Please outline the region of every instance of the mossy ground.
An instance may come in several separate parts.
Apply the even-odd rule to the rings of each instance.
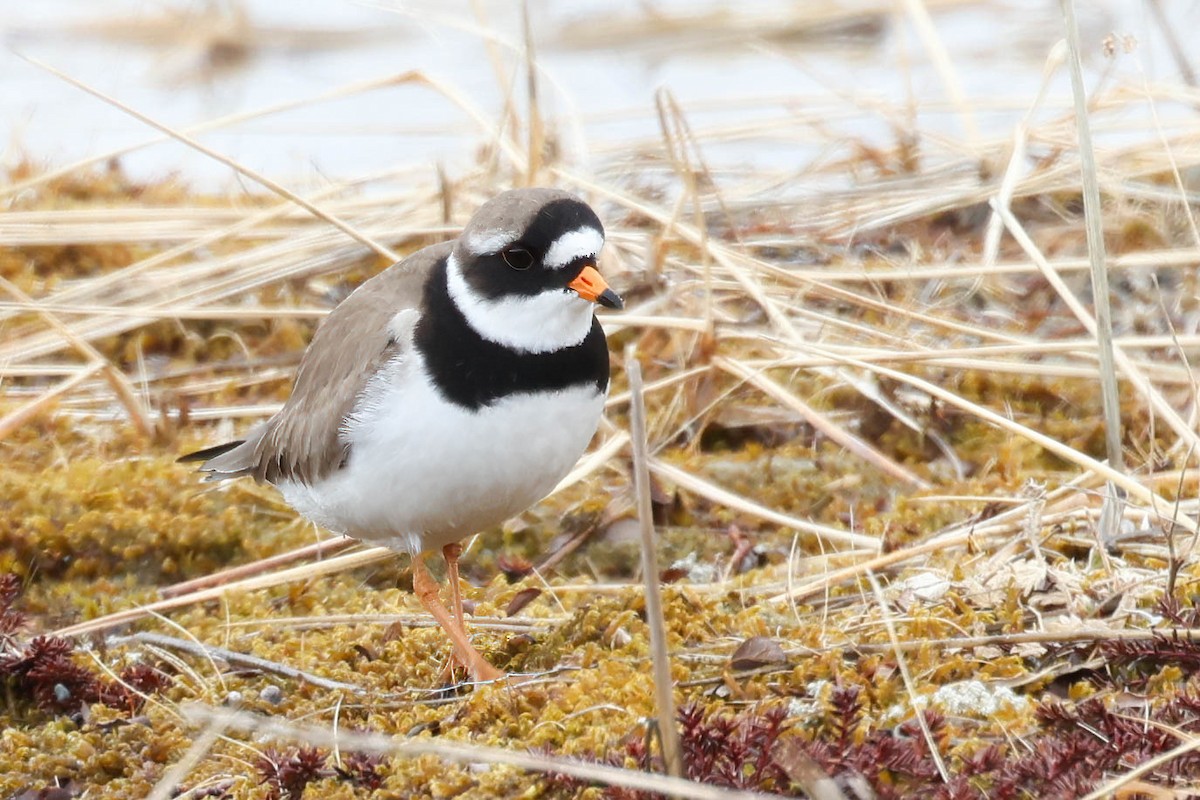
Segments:
[[[501,561],[538,561],[567,534],[592,527],[629,495],[624,459],[498,530],[485,532],[463,562],[476,619],[498,618],[522,590],[542,590],[518,615],[524,632],[479,630],[476,644],[496,665],[516,673],[546,673],[533,683],[446,694],[437,690],[449,645],[439,629],[410,623],[420,614],[405,559],[187,607],[115,632],[155,631],[236,651],[360,688],[360,694],[129,642],[82,641],[73,659],[88,669],[115,674],[137,660],[161,665],[173,679],[133,715],[96,702],[67,713],[36,706],[10,683],[0,710],[0,798],[57,785],[113,797],[145,797],[199,734],[180,715],[184,703],[233,704],[257,714],[405,737],[432,737],[639,766],[629,752],[654,714],[652,671],[635,543],[600,532],[547,573],[510,579],[499,573]],[[986,542],[947,549],[880,573],[888,605],[881,607],[865,575],[794,603],[769,601],[765,591],[854,561],[829,555],[819,540],[661,485],[657,505],[660,565],[684,564],[664,590],[677,699],[715,714],[786,710],[787,736],[811,741],[829,735],[834,690],[860,689],[851,745],[861,746],[913,716],[912,692],[937,708],[938,689],[976,680],[986,687],[1015,687],[1015,696],[984,711],[943,703],[938,742],[952,774],[963,773],[989,745],[1016,759],[1052,730],[1036,707],[1051,691],[1080,698],[1095,692],[1088,673],[1061,669],[1062,661],[1083,654],[1001,641],[1050,617],[1097,619],[1115,591],[1134,609],[1155,600],[1131,575],[1164,567],[1160,551],[1123,553],[1121,580],[1085,545],[1086,521],[1031,524],[1042,548],[1036,559],[1025,550],[984,581],[973,570],[1004,547]],[[103,422],[50,408],[0,442],[0,571],[20,575],[25,590],[15,606],[29,616],[25,637],[155,600],[163,587],[311,543],[316,533],[266,488],[247,483],[207,486],[175,457],[210,440],[212,428],[188,423],[179,380],[159,383],[160,418],[155,439],[138,438],[124,423]],[[822,410],[852,418],[878,449],[931,484],[920,491],[881,475],[801,423],[732,424],[719,412],[766,405],[760,393],[717,377],[682,384],[677,394],[651,396],[651,417],[661,422],[681,406],[702,411],[661,444],[659,457],[771,509],[882,539],[890,551],[919,544],[944,528],[992,515],[988,498],[1016,498],[1032,481],[1051,491],[1076,477],[1077,469],[1039,447],[958,411],[931,404],[909,409],[926,434],[916,433],[854,392],[807,371],[776,369],[766,374]],[[287,366],[305,346],[316,323],[279,319],[264,323],[157,323],[95,344],[123,370],[154,356],[163,372],[216,380],[203,401],[208,405],[270,403],[286,397],[287,377],[261,381],[230,377],[230,365],[257,359]],[[1100,398],[1092,383],[968,369],[952,372],[909,368],[973,402],[999,410],[1092,457],[1103,458]],[[463,766],[423,757],[387,759],[378,769],[381,797],[482,797],[596,796],[601,790],[571,787],[508,767]],[[65,279],[120,270],[154,248],[134,244],[0,250],[0,273],[36,297]],[[233,735],[219,740],[186,774],[181,787],[236,799],[278,795],[260,762],[271,743]],[[50,205],[198,201],[175,187],[139,187],[109,172],[90,185],[55,184],[29,202]],[[788,662],[742,675],[727,660],[741,642],[769,636],[785,648]],[[308,797],[363,797],[371,789],[329,768],[308,783]],[[1159,455],[1170,442],[1149,440],[1146,414],[1131,397],[1123,410],[1130,444]],[[661,357],[645,359],[648,380],[664,377],[685,358],[663,340]],[[961,478],[941,461],[928,432],[940,435],[966,467]],[[920,574],[945,577],[945,589],[933,596],[903,587]],[[733,566],[731,527],[754,541],[750,559]],[[273,286],[261,302],[285,306],[303,287]],[[723,355],[752,356],[755,343],[735,340],[718,348]],[[1181,683],[1186,675],[1151,671],[1150,681]],[[995,644],[961,647],[954,639],[998,637]],[[889,778],[902,795],[913,779],[899,771]],[[31,316],[8,323],[12,332],[36,323]],[[699,398],[729,393],[708,410]],[[890,323],[868,311],[859,322]],[[613,338],[615,360],[628,334]],[[623,407],[609,417],[624,428]],[[1185,566],[1180,586],[1196,579]],[[900,655],[914,684],[905,685]],[[371,271],[359,266],[349,284]]]

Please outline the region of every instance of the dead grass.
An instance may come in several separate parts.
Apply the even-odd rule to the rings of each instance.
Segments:
[[[747,100],[733,120],[704,124],[665,91],[645,114],[659,123],[660,139],[595,144],[593,172],[565,158],[556,143],[566,127],[513,99],[498,123],[474,109],[453,89],[414,72],[359,83],[342,93],[383,92],[400,81],[424,87],[479,123],[480,160],[455,177],[392,171],[295,191],[232,164],[265,188],[236,198],[198,196],[176,183],[140,184],[109,168],[14,172],[0,219],[0,571],[20,576],[24,591],[0,599],[0,668],[10,692],[0,712],[0,797],[62,783],[72,795],[103,784],[106,796],[282,796],[363,797],[370,789],[431,796],[731,796],[734,789],[838,798],[867,785],[876,797],[1077,797],[1099,786],[1149,794],[1200,787],[1200,761],[1194,758],[1200,652],[1194,637],[1198,523],[1195,362],[1200,342],[1191,177],[1200,164],[1195,120],[1173,121],[1135,137],[1123,126],[1131,107],[1197,100],[1192,86],[1106,84],[1089,100],[1112,298],[1124,470],[1107,465],[1074,116],[1051,98],[995,98],[996,108],[1031,109],[1013,137],[933,135],[910,124],[902,102],[860,99],[780,118],[770,98]],[[480,646],[499,665],[535,676],[527,685],[445,693],[434,685],[448,648],[408,595],[406,565],[377,547],[331,555],[268,487],[200,484],[173,456],[251,425],[283,402],[293,366],[322,315],[359,282],[401,255],[449,235],[496,190],[527,183],[565,185],[593,202],[610,231],[602,268],[627,299],[627,311],[604,317],[614,355],[633,345],[645,380],[647,462],[663,583],[662,616],[681,722],[685,777],[711,784],[702,790],[665,776],[654,728],[656,688],[634,513],[627,382],[619,371],[595,446],[549,500],[502,529],[483,533],[464,559]],[[705,153],[751,134],[769,142],[800,137],[821,143],[825,157],[796,172],[721,169]],[[848,140],[819,120],[872,118],[894,122],[891,143]],[[21,663],[35,633],[70,637],[78,648],[64,660]],[[112,688],[133,663],[152,664],[171,685],[130,694]],[[751,637],[774,639],[786,660],[732,665],[730,655]],[[534,99],[541,76],[533,51],[497,52]],[[1108,482],[1122,490],[1114,538],[1101,544],[1096,529]],[[702,751],[701,741],[724,741],[726,758]]]

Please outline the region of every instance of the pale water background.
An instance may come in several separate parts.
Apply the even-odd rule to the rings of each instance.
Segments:
[[[19,58],[26,53],[177,128],[287,100],[313,96],[349,83],[414,69],[454,86],[494,118],[505,100],[469,2],[462,0],[360,3],[343,0],[247,0],[236,5],[264,35],[240,65],[208,75],[200,41],[176,34],[158,41],[130,40],[110,32],[188,3],[70,0],[0,1],[0,153],[7,164],[25,156],[55,166],[153,136],[143,124]],[[765,38],[769,25],[744,36],[722,36],[722,30],[684,36],[634,35],[592,48],[588,38],[615,19],[639,19],[649,8],[667,14],[727,9],[738,18],[789,20],[804,4],[780,2],[723,3],[529,0],[542,77],[541,100],[569,151],[586,166],[618,160],[623,149],[658,136],[652,100],[657,87],[670,88],[698,129],[747,123],[750,128],[705,150],[718,165],[799,169],[819,158],[837,131],[886,144],[894,135],[886,115],[868,109],[878,103],[901,109],[911,98],[921,129],[961,138],[961,121],[947,102],[946,88],[898,3],[857,35]],[[285,180],[345,178],[403,165],[430,169],[441,162],[451,174],[469,163],[483,138],[477,126],[452,104],[424,87],[404,86],[317,105],[202,135],[203,142],[255,169]],[[1006,135],[1036,95],[1047,53],[1064,32],[1058,0],[998,0],[931,12],[984,136]],[[1106,69],[1120,82],[1177,82],[1179,73],[1146,3],[1141,0],[1077,0],[1090,87]],[[177,172],[194,185],[218,189],[237,185],[230,170],[174,142],[129,155],[121,164],[138,178]],[[518,68],[521,31],[517,2],[485,2],[492,33],[499,39],[509,70]],[[1200,4],[1191,0],[1162,0],[1172,25],[1200,68],[1194,33],[1200,30]],[[1137,43],[1133,51],[1106,57],[1101,43],[1110,32]],[[1050,106],[1063,108],[1071,93],[1064,69],[1051,85]],[[1125,135],[1144,138],[1151,124],[1149,114],[1132,114]],[[1162,119],[1196,114],[1193,108],[1158,105]]]

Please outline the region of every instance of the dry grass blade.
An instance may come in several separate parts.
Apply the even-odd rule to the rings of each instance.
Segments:
[[[887,474],[918,488],[928,488],[929,484],[876,449],[833,422],[825,415],[812,408],[761,372],[753,370],[737,360],[721,357],[714,360],[715,365],[748,382],[782,404],[797,411],[815,428],[835,442]]]
[[[1112,320],[1105,244],[1102,229],[1102,208],[1082,71],[1078,25],[1075,18],[1074,0],[1061,0],[1070,55],[1069,62],[1082,174],[1082,192],[1087,243],[1091,267],[1093,301],[1096,315],[1095,326],[1099,355],[1101,392],[1105,424],[1106,447],[1109,464],[1118,472],[1124,472],[1120,409],[1114,353]],[[1101,517],[1099,534],[1104,542],[1110,542],[1116,537],[1120,498],[1111,483],[1106,493],[1104,511]]]
[[[524,0],[521,5],[521,14],[524,44],[524,55],[528,109],[526,124],[528,129],[526,183],[527,187],[537,185],[538,176],[541,169],[543,154],[546,143],[546,132],[539,101],[538,82],[538,74],[533,29],[531,22],[528,1]]]
[[[948,52],[939,35],[931,17],[925,0],[904,0],[903,6],[913,23],[957,111],[969,144],[973,144],[980,139],[980,133],[973,114]]]
[[[0,275],[19,289],[0,302],[1,484],[9,526],[0,529],[0,611],[0,650],[35,653],[34,632],[72,637],[59,651],[99,631],[107,644],[71,661],[97,671],[97,686],[80,686],[68,665],[30,671],[55,681],[39,687],[13,677],[8,724],[48,754],[58,746],[20,716],[30,697],[57,704],[116,693],[124,713],[154,716],[154,731],[92,708],[97,756],[79,758],[81,782],[135,737],[173,733],[181,758],[155,786],[138,763],[120,765],[137,795],[283,789],[282,766],[301,762],[334,790],[407,794],[559,792],[730,798],[726,785],[813,796],[1043,796],[1048,771],[1086,792],[1183,791],[1199,782],[1191,692],[1156,694],[1162,667],[1192,674],[1200,660],[1192,586],[1200,563],[1196,409],[1200,309],[1195,302],[1197,246],[1198,91],[1143,69],[1129,41],[1111,38],[1085,95],[1059,92],[1066,46],[1046,41],[1060,9],[1045,11],[1004,50],[1028,80],[969,95],[990,56],[957,51],[959,28],[940,25],[941,0],[807,4],[773,20],[751,9],[637,15],[643,31],[600,14],[578,22],[589,38],[622,30],[626,45],[720,44],[805,74],[789,91],[695,101],[666,88],[625,110],[575,99],[551,68],[578,47],[540,27],[543,8],[474,6],[474,19],[422,8],[386,9],[423,30],[440,25],[490,59],[497,81],[486,111],[419,71],[403,72],[175,130],[151,123],[157,139],[193,144],[202,132],[354,95],[360,103],[414,93],[451,107],[448,115],[369,125],[331,118],[306,135],[472,138],[462,156],[319,181],[298,193],[327,219],[273,193],[221,197],[134,178],[114,163],[90,176],[16,166],[0,218]],[[538,680],[439,697],[432,689],[445,643],[388,570],[361,568],[394,557],[384,548],[343,551],[350,540],[315,541],[268,486],[203,489],[171,461],[187,440],[228,440],[279,407],[300,355],[326,311],[385,263],[327,220],[345,221],[365,240],[402,253],[454,236],[473,208],[505,188],[532,183],[560,184],[586,197],[606,226],[602,272],[627,301],[626,312],[600,316],[614,355],[633,345],[628,385],[618,369],[595,443],[542,506],[479,537],[463,565],[488,661]],[[821,65],[843,36],[895,56],[895,93],[872,92]],[[1121,433],[1128,470],[1106,461],[1098,381],[1108,370],[1099,340],[1111,324],[1114,367],[1130,384]],[[132,437],[107,372],[162,414],[152,441]],[[788,664],[727,671],[735,644],[760,636],[782,643]],[[252,716],[193,706],[189,731],[171,697],[224,698],[234,691],[255,704]],[[1086,269],[1112,270],[1111,323],[1089,307]],[[28,764],[14,787],[0,751],[0,796],[34,789],[64,775]],[[1126,492],[1111,542],[1095,537],[1108,482]],[[810,50],[785,39],[825,19],[836,27]],[[138,681],[156,664],[178,684],[172,695]],[[1078,745],[1108,764],[1091,772],[1065,761]],[[268,123],[290,133],[317,108]],[[1082,702],[1046,703],[1049,681]],[[955,12],[967,18],[996,10],[976,3]],[[1091,154],[1076,126],[1086,121],[1097,146]],[[934,97],[922,97],[924,73],[935,75]],[[62,609],[46,621],[24,609]]]
[[[91,345],[79,337],[51,313],[38,307],[37,303],[20,289],[5,278],[0,277],[0,286],[26,306],[34,309],[72,348],[76,350],[101,371],[121,404],[125,409],[134,428],[143,438],[149,438],[154,432],[127,378]],[[65,383],[58,388],[57,394],[64,394],[69,388]],[[6,426],[0,421],[0,440]]]
[[[1055,272],[1014,214],[1009,209],[999,208],[998,212],[1009,231],[1037,266],[1043,271],[1043,275],[1092,336],[1101,337],[1097,322],[1069,288]],[[1111,353],[1125,376],[1139,391],[1156,413],[1162,416],[1175,433],[1192,448],[1200,447],[1200,436],[1162,396],[1133,363],[1121,350],[1114,347],[1110,337],[1109,344]],[[1104,380],[1102,367],[1100,379]],[[1115,467],[1113,471],[1121,471]]]
[[[886,599],[874,573],[868,570],[866,574],[877,602],[889,638],[889,642],[901,673],[910,702],[914,708],[918,708],[918,696],[914,681],[903,653],[899,646],[899,638]],[[929,751],[943,782],[949,782],[950,777],[938,744],[931,731],[924,714],[918,711],[916,719]]]
[[[198,724],[216,724],[230,730],[289,740],[322,747],[403,757],[430,755],[449,761],[463,764],[482,763],[538,772],[563,774],[606,785],[694,800],[767,800],[771,795],[700,784],[672,777],[554,757],[542,756],[525,751],[451,742],[434,738],[413,738],[398,740],[390,736],[333,730],[313,725],[303,725],[276,718],[268,718],[248,713],[215,709],[197,703],[183,706],[184,715]]]
[[[311,203],[272,179],[231,159],[182,132],[172,128],[142,113],[89,85],[36,59],[22,55],[25,60],[41,69],[136,118],[141,122],[162,132],[251,179],[278,195],[287,199],[393,262],[401,258],[396,252],[367,236],[347,222]]]
[[[624,361],[631,394],[631,444],[638,517],[641,536],[641,562],[646,601],[646,616],[651,635],[658,730],[668,774],[680,779],[684,774],[683,758],[676,722],[674,688],[657,563],[650,484],[646,416],[640,365],[636,359],[634,345],[626,348]]]
[[[1192,629],[1116,630],[1101,628],[1082,628],[1077,630],[1031,631],[1015,634],[919,639],[907,639],[895,642],[863,644],[855,645],[864,653],[909,653],[919,651],[923,648],[936,647],[985,648],[991,646],[1013,647],[1026,644],[1063,645],[1078,643],[1089,644],[1118,641],[1135,642],[1146,642],[1161,641],[1164,637],[1200,643],[1200,632]]]
[[[155,785],[152,793],[148,796],[147,800],[167,800],[179,796],[179,787],[195,767],[208,753],[224,734],[225,728],[220,720],[212,720],[179,759],[166,770]]]
[[[55,636],[76,636],[102,631],[164,611],[220,598],[227,593],[246,592],[285,584],[292,581],[309,579],[372,564],[395,555],[393,551],[382,547],[374,547],[319,562],[263,575],[258,575],[222,585],[198,590],[175,596],[134,608],[109,614],[54,631]]]
[[[1163,10],[1161,0],[1147,0],[1146,5],[1154,18],[1165,39],[1183,79],[1189,85],[1195,87],[1197,83],[1197,77],[1185,51],[1181,45],[1175,30]]]
[[[41,394],[41,395],[10,412],[0,419],[0,440],[4,440],[19,428],[43,412],[59,397],[65,395],[84,383],[104,368],[104,363],[94,362]]]
[[[767,521],[813,535],[832,544],[877,550],[881,547],[878,539],[817,524],[773,510],[729,491],[660,459],[650,459],[651,472],[687,490],[700,495],[717,504],[740,511]]]
[[[843,362],[910,385],[953,405],[966,409],[980,418],[997,426],[1023,436],[1059,456],[1112,482],[1154,510],[1155,514],[1163,514],[1162,509],[1170,508],[1173,504],[1123,473],[1119,473],[1106,464],[1043,434],[969,401],[932,383],[898,371],[850,358],[843,358]],[[1193,531],[1198,529],[1197,521],[1183,514],[1171,518],[1173,522],[1184,526]]]
[[[1137,779],[1188,754],[1200,749],[1200,736],[1187,736],[1180,734],[1184,741],[1174,749],[1152,758],[1134,767],[1127,772],[1113,778],[1080,799],[1083,800],[1100,800],[1104,798],[1120,796],[1122,788],[1137,783]],[[1147,789],[1152,787],[1142,787]]]
[[[836,265],[820,270],[799,268],[775,273],[778,277],[800,284],[814,283],[859,285],[864,284],[921,283],[954,280],[972,280],[983,277],[1018,276],[1039,272],[1038,267],[1026,259],[989,261],[986,256],[978,260],[969,257],[961,262],[949,263],[932,262],[898,266],[881,265],[871,270],[840,268]],[[1180,268],[1194,263],[1200,256],[1200,248],[1189,246],[1169,249],[1152,248],[1109,256],[1110,270],[1135,271],[1147,271],[1160,268]],[[1058,256],[1051,261],[1054,271],[1060,274],[1068,274],[1090,270],[1090,260],[1085,257]],[[1004,335],[999,331],[989,331],[994,336]],[[1009,204],[1001,201],[1000,206]]]
[[[977,545],[989,539],[1009,542],[1020,530],[1031,503],[1027,502],[997,515],[986,522],[972,521],[936,535],[918,544],[871,557],[825,573],[807,582],[795,585],[789,580],[787,591],[769,596],[766,601],[772,603],[791,602],[823,594],[840,585],[863,577],[870,572],[883,572],[905,562],[939,552],[950,552],[967,545]],[[1076,494],[1071,503],[1083,503],[1082,499]],[[768,587],[758,587],[764,591],[777,591]]]
[[[358,541],[347,537],[339,537],[319,542],[250,563],[227,569],[198,578],[164,587],[159,593],[164,599],[189,594],[196,591],[226,584],[235,580],[263,573],[282,565],[305,559],[323,557],[355,545]]]
[[[88,342],[137,328],[149,321],[138,313],[148,308],[167,309],[191,299],[194,304],[233,297],[260,285],[312,270],[310,250],[316,242],[311,234],[291,237],[287,242],[257,247],[233,257],[201,259],[188,271],[169,267],[174,261],[193,252],[255,229],[261,224],[287,214],[291,206],[285,203],[261,212],[249,214],[235,224],[217,229],[190,242],[171,248],[119,270],[111,271],[66,287],[52,296],[56,302],[76,302],[99,297],[118,296],[127,311],[119,318],[94,318],[75,321],[69,327],[73,334]],[[61,350],[65,343],[60,335],[48,331],[14,336],[0,344],[0,361],[18,361],[46,356]],[[318,199],[340,193],[344,186],[327,187],[313,196]],[[335,252],[329,254],[330,267],[346,258],[348,254]]]
[[[250,111],[231,114],[181,129],[184,135],[191,136],[236,125],[262,117],[270,116],[332,100],[338,100],[399,84],[412,79],[412,73],[400,73],[363,81],[357,81],[311,97],[281,102]],[[168,134],[104,152],[55,168],[49,169],[25,180],[17,181],[5,186],[0,186],[0,198],[10,197],[71,175],[80,174],[93,167],[113,161],[138,150],[173,140],[172,136]]]

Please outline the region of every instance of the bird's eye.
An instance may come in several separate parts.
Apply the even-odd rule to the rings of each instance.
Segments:
[[[515,246],[504,249],[500,254],[507,265],[516,270],[525,270],[530,268],[533,264],[534,259],[532,253],[528,250],[524,248]]]

